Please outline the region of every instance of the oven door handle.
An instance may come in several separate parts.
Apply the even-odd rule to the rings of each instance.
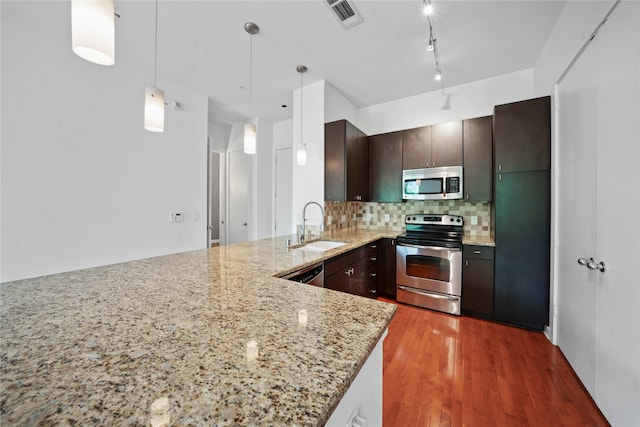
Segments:
[[[415,288],[406,287],[406,286],[399,285],[398,288],[404,291],[414,293],[431,297],[431,298],[447,300],[457,300],[461,297],[457,296],[452,296],[437,294],[430,292],[426,291],[422,291]]]
[[[405,243],[399,243],[395,244],[398,246],[402,246],[414,248],[419,249],[427,249],[432,250],[439,251],[456,252],[461,250],[457,248],[449,248],[434,246],[424,246]]]

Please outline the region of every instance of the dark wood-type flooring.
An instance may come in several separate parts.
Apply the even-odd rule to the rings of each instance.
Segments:
[[[389,327],[389,333],[384,344],[384,427],[439,426],[609,426],[559,350],[550,343],[543,334],[518,328],[464,316],[458,317],[400,304],[397,312]]]

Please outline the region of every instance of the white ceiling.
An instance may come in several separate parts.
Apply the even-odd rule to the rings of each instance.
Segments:
[[[300,76],[296,71],[296,65],[305,64],[309,70],[304,76],[304,85],[326,79],[358,108],[533,67],[564,5],[564,1],[554,0],[471,1],[433,0],[436,10],[432,18],[443,74],[442,82],[434,81],[435,63],[432,52],[427,52],[428,26],[422,11],[422,0],[351,0],[364,19],[361,24],[345,30],[324,0],[272,1],[180,1],[160,0],[158,8],[158,86],[166,78],[206,94],[210,99],[210,120],[228,123],[241,122],[252,116],[280,118],[291,117],[293,90],[300,87]],[[155,3],[151,1],[116,0],[116,11],[120,16],[116,24],[116,61],[126,58],[142,67],[153,67]],[[246,21],[257,23],[261,31],[253,37],[253,80],[251,110],[249,100],[249,67],[250,35],[243,30]]]

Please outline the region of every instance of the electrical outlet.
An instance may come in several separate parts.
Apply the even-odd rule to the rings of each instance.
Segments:
[[[341,221],[342,223],[346,223],[346,215],[342,215],[341,217]]]
[[[389,214],[385,214],[384,216],[384,220],[385,222],[389,222],[390,220],[390,216]]]
[[[371,221],[371,215],[372,214],[368,213],[366,215],[366,221]]]
[[[478,225],[478,217],[476,216],[471,216],[471,225]]]
[[[184,220],[184,213],[180,212],[172,212],[170,215],[170,222],[172,223],[176,223],[183,222]]]

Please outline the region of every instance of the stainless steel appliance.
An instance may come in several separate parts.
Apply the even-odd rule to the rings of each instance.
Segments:
[[[463,166],[449,166],[447,167],[440,167],[403,170],[402,177],[403,199],[408,200],[440,200],[463,199]]]
[[[324,263],[319,263],[314,265],[307,267],[289,274],[282,277],[285,279],[307,284],[320,287],[324,287]]]
[[[412,214],[405,217],[406,232],[397,237],[396,254],[396,300],[400,302],[453,314],[460,315],[461,307],[463,216],[432,214]]]

